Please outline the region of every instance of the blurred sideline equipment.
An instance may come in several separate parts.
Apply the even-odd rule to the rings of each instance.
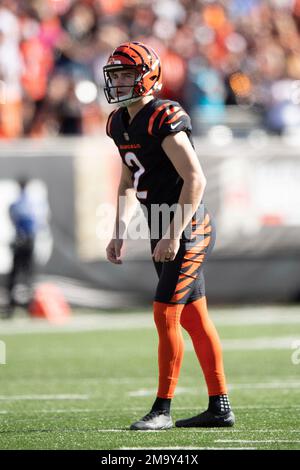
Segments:
[[[47,319],[50,323],[59,325],[64,324],[70,321],[72,312],[70,307],[64,297],[60,289],[56,286],[49,283],[45,283],[38,286],[35,291],[31,304],[29,306],[29,313],[32,317],[43,318]]]

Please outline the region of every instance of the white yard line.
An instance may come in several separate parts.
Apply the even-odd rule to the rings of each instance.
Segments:
[[[229,384],[228,387],[231,390],[256,389],[282,389],[291,390],[295,389],[296,391],[300,391],[300,381],[296,381],[294,382],[274,382],[252,383]]]
[[[106,433],[104,432],[114,433],[118,433],[122,432],[120,433],[128,432],[132,433],[133,432],[128,429],[97,429],[96,432],[101,432]]]
[[[224,339],[221,341],[223,350],[228,351],[255,350],[269,350],[273,349],[278,350],[292,350],[293,344],[298,340],[300,344],[300,334],[297,336],[271,337],[258,337],[254,338],[234,339]],[[192,343],[190,341],[186,341],[185,351],[194,351]]]
[[[83,413],[92,414],[103,413],[103,409],[101,408],[92,409],[88,408],[81,409],[72,408],[67,409],[43,409],[24,411],[4,410],[0,410],[0,414],[6,414],[29,415],[32,417],[33,414],[62,414]],[[235,406],[233,410],[244,410],[249,411],[258,409],[259,410],[263,409],[267,412],[270,410],[292,409],[290,410],[300,409],[300,406],[292,405],[288,407],[280,406],[270,406],[266,407],[252,406],[242,406],[244,407]],[[174,410],[173,415],[178,414],[179,411],[185,411],[188,413],[196,413],[201,411],[200,407],[178,407],[174,406]],[[140,407],[124,408],[124,406],[121,411],[131,413],[145,412],[146,411],[145,407]],[[255,430],[255,429],[250,432],[286,432],[286,429],[276,429],[272,430],[268,429],[261,429]],[[223,432],[223,430],[217,430],[219,429],[212,430],[202,429],[202,432]],[[225,432],[248,432],[244,430],[232,429]],[[298,430],[291,430],[288,432],[300,433],[300,429]],[[111,411],[115,411],[114,407]],[[105,411],[108,411],[107,407]],[[185,430],[189,431],[188,429]]]
[[[234,406],[235,411],[236,410],[263,410],[290,409],[296,409],[296,410],[300,409],[300,405],[291,405],[287,406],[281,405],[278,406],[274,405],[267,406],[265,405],[248,405],[250,406],[243,405],[245,406]],[[180,411],[188,411],[200,409],[200,406],[191,406],[187,407],[179,406],[174,405],[174,410],[175,412]],[[127,407],[121,409],[124,411],[141,411],[145,410],[145,407],[139,406],[141,407]],[[101,411],[100,408],[99,411]]]
[[[176,447],[122,447],[117,450],[172,450],[257,450],[256,448],[252,447],[209,447],[211,446],[203,447],[197,447],[183,446],[179,447],[180,446]]]
[[[266,406],[266,405],[242,405],[240,406],[234,406],[234,409],[237,410],[267,410],[286,409],[300,409],[300,405],[290,405],[286,406],[282,405],[283,406],[270,405]]]
[[[250,443],[275,443],[300,443],[300,440],[279,439],[277,439],[273,438],[275,439],[265,440],[243,440],[229,439],[231,440],[220,439],[213,441],[216,443],[243,443],[241,444]]]
[[[139,397],[150,396],[156,393],[157,389],[155,388],[151,388],[149,389],[140,389],[133,391],[128,392],[128,395],[131,397]],[[190,393],[192,389],[188,388],[178,387],[176,389],[176,395],[182,395],[180,394]]]
[[[293,382],[284,382],[286,383],[278,382],[253,383],[228,384],[229,391],[236,390],[242,390],[265,389],[279,389],[300,391],[300,381]],[[144,389],[139,389],[128,392],[128,396],[133,397],[141,397],[150,396],[156,393],[156,388],[142,388]],[[176,395],[181,395],[185,394],[194,395],[198,395],[200,390],[205,389],[204,385],[203,387],[185,387],[187,388],[179,387],[176,390]]]
[[[71,318],[70,322],[64,325],[51,325],[45,320],[33,319],[25,317],[20,318],[16,317],[9,321],[0,320],[0,330],[2,335],[9,335],[35,333],[60,333],[82,331],[113,330],[118,330],[142,328],[155,328],[151,307],[147,312],[143,311],[134,313],[96,313],[76,314]],[[242,307],[224,308],[211,308],[210,313],[217,326],[261,325],[300,324],[300,308],[291,306],[266,306]]]
[[[192,428],[190,431],[201,433],[232,433],[243,433],[247,434],[252,433],[265,433],[267,434],[280,432],[285,433],[300,433],[300,430],[275,429],[261,429],[257,430],[253,429],[242,430],[234,429],[228,429],[221,428],[223,429],[219,429],[213,428],[215,429],[196,428]]]
[[[66,394],[59,394],[57,395],[0,395],[0,401],[12,401],[33,400],[85,400],[89,400],[89,395]]]
[[[103,382],[115,385],[126,384],[138,384],[145,383],[151,385],[151,386],[156,384],[156,380],[155,376],[139,377],[130,376],[114,378],[110,377],[103,377],[94,375],[94,377],[85,377],[84,380],[85,383],[89,382],[95,384],[100,384]],[[20,384],[29,382],[27,378],[10,377],[6,379],[6,382],[16,383]],[[299,375],[291,375],[289,376],[285,376],[284,380],[288,383],[300,382],[299,379]],[[269,376],[264,374],[264,379],[269,379],[263,383],[278,383],[278,377],[271,375]],[[66,377],[64,380],[64,383],[77,383],[79,379],[70,378]],[[47,382],[55,383],[56,381],[59,385],[62,381],[56,378],[50,377],[47,378]],[[199,377],[201,376],[200,369],[199,370]],[[191,378],[186,378],[190,381],[191,381]],[[294,406],[300,406],[300,405],[291,405]]]

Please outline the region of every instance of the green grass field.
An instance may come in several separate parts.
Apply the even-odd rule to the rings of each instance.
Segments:
[[[13,322],[0,321],[0,339],[6,344],[6,365],[0,365],[1,386],[0,397],[0,449],[99,449],[158,448],[237,449],[300,449],[300,352],[295,347],[295,340],[300,341],[300,307],[272,307],[236,308],[211,309],[211,314],[215,321],[224,346],[225,367],[230,390],[230,398],[238,421],[233,429],[174,429],[156,432],[134,432],[128,430],[129,424],[147,412],[155,396],[157,381],[157,339],[150,312],[102,315],[77,313],[71,326],[51,327],[42,322],[16,318]],[[186,350],[176,397],[173,401],[172,414],[174,420],[192,415],[205,409],[207,404],[206,390],[202,374],[186,334]]]

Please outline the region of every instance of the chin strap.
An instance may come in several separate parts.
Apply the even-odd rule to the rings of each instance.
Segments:
[[[140,100],[143,97],[137,97],[135,98],[130,98],[130,99],[119,102],[116,103],[118,107],[125,107],[129,106],[134,103]]]

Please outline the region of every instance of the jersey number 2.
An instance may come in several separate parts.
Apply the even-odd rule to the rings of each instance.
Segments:
[[[133,167],[135,166],[139,168],[134,172],[134,189],[136,190],[137,196],[140,199],[146,199],[147,197],[147,191],[139,191],[137,190],[139,182],[139,179],[141,176],[145,171],[145,169],[134,153],[130,152],[129,152],[125,154],[125,160],[128,166]]]

